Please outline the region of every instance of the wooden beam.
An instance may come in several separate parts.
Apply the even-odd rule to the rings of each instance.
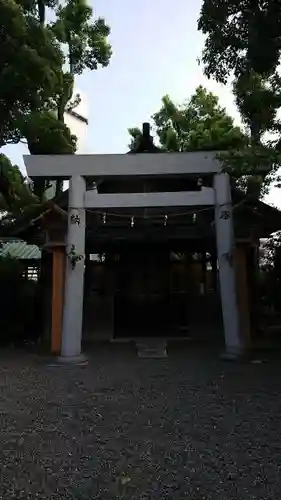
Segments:
[[[247,246],[242,244],[236,244],[234,252],[234,262],[236,278],[237,301],[239,316],[239,322],[241,339],[243,343],[246,348],[250,347],[251,341],[251,328],[250,311],[249,288],[247,268],[247,260],[246,258]]]
[[[65,253],[64,248],[58,248],[53,249],[52,283],[52,315],[51,338],[51,352],[54,354],[60,354],[61,346],[62,318],[63,308],[64,281],[65,261]]]
[[[195,227],[193,228],[189,226],[174,227],[154,226],[149,227],[141,226],[140,227],[136,221],[134,228],[130,227],[130,221],[128,220],[127,227],[117,227],[111,226],[107,228],[107,224],[103,227],[97,227],[87,231],[87,242],[94,244],[96,240],[100,242],[117,241],[125,241],[129,242],[134,241],[157,241],[161,242],[166,241],[182,240],[187,241],[189,246],[191,240],[206,240],[213,241],[213,236],[211,230],[207,231]]]
[[[214,203],[214,192],[212,188],[202,188],[202,191],[180,192],[130,193],[99,194],[95,191],[87,191],[85,195],[85,208],[92,208],[105,209],[122,207],[137,208],[171,207],[192,206],[212,206]]]
[[[54,179],[60,178],[64,179],[68,179],[73,175],[78,174],[95,178],[115,177],[148,176],[159,176],[193,174],[205,174],[217,172],[221,171],[221,164],[216,158],[217,152],[194,152],[186,153],[161,153],[127,154],[67,155],[24,155],[24,160],[28,176],[32,178],[39,177]]]

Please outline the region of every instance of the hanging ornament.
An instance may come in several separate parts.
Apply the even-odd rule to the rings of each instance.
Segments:
[[[164,226],[167,226],[168,218],[168,217],[166,214],[164,217]]]
[[[133,215],[131,218],[131,220],[130,224],[132,228],[133,228],[135,224],[135,219]]]
[[[105,225],[107,221],[106,213],[104,213],[102,217],[102,220]]]

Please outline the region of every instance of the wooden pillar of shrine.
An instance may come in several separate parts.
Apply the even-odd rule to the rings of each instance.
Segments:
[[[67,224],[67,212],[66,212],[55,205],[52,209],[48,210],[44,216],[44,224],[46,231],[46,238],[45,249],[52,253],[52,280],[51,315],[51,326],[50,345],[51,353],[58,356],[61,352],[62,334],[62,324],[64,300],[64,286],[65,278],[66,256],[66,249],[65,240]]]
[[[234,254],[234,261],[236,280],[236,292],[237,302],[239,317],[239,329],[242,343],[245,349],[250,348],[251,344],[251,323],[249,287],[247,267],[247,245],[240,243],[236,243]]]
[[[52,255],[53,259],[52,264],[52,310],[51,333],[51,350],[52,354],[60,355],[61,350],[62,328],[63,305],[64,299],[64,290],[65,268],[65,248],[58,246],[52,249]]]

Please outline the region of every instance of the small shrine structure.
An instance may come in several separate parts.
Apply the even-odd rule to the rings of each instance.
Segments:
[[[33,156],[24,156],[27,173],[31,179],[41,178],[53,181],[69,180],[69,189],[32,223],[32,230],[41,231],[41,243],[44,249],[52,252],[52,272],[51,349],[65,361],[78,361],[81,356],[82,335],[91,338],[90,331],[100,332],[99,338],[151,336],[175,337],[189,330],[190,318],[205,319],[204,328],[208,330],[216,309],[223,331],[226,354],[237,357],[251,345],[253,332],[252,309],[253,298],[248,290],[251,278],[247,264],[258,239],[267,236],[281,227],[281,215],[278,211],[257,200],[250,199],[233,187],[229,175],[223,171],[215,151],[171,153],[162,152],[153,145],[148,124],[144,124],[142,137],[136,149],[128,154]],[[213,298],[219,294],[221,303],[211,307]]]

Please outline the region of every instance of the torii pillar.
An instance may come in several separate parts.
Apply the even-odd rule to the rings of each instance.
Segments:
[[[84,197],[86,189],[85,184],[85,179],[80,175],[75,175],[70,178],[69,187],[69,199],[68,220],[67,241],[66,252],[67,256],[66,261],[64,297],[64,303],[62,329],[62,338],[60,362],[78,362],[82,360],[81,347],[83,319],[84,278],[85,256],[85,218]]]
[[[238,312],[236,280],[234,265],[234,235],[231,192],[230,179],[228,173],[222,173],[214,175],[215,205],[215,213],[216,233],[220,288],[225,342],[225,350],[224,359],[234,359],[242,354],[244,347],[240,333],[239,310]]]

